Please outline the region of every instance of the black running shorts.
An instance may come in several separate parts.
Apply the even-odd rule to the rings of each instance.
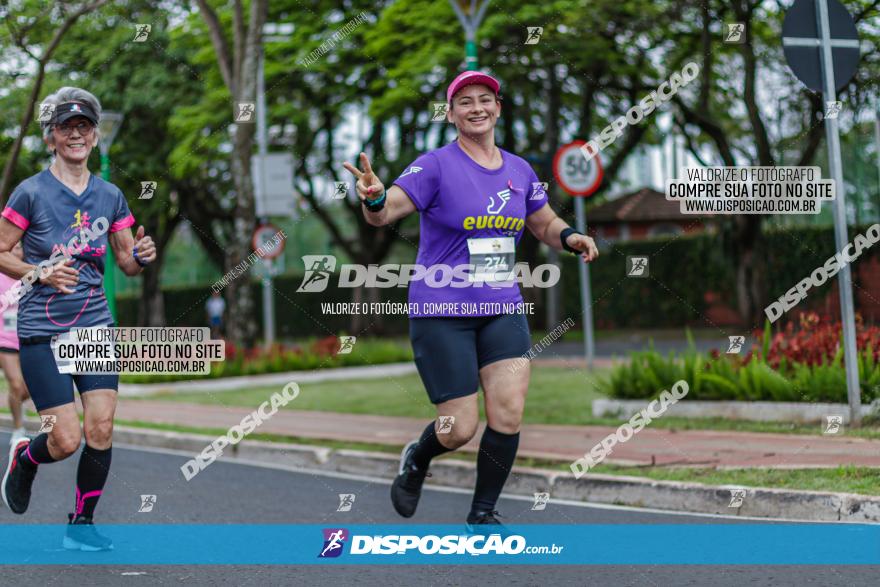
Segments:
[[[432,403],[436,404],[477,393],[479,386],[479,369],[496,361],[520,357],[528,352],[531,342],[526,316],[520,313],[481,317],[436,317],[414,318],[410,319],[410,334],[416,365]]]
[[[36,338],[29,340],[20,338],[20,357],[22,373],[37,412],[74,402],[74,383],[81,395],[94,389],[107,389],[118,390],[119,374],[106,374],[76,375],[60,373],[53,353],[50,341]]]

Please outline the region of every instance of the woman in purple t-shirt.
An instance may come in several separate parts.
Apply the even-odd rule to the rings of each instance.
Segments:
[[[501,111],[500,83],[488,74],[469,70],[456,77],[447,89],[447,119],[456,125],[459,137],[453,143],[422,155],[408,167],[387,191],[373,171],[366,153],[360,153],[361,170],[346,162],[343,166],[355,176],[366,220],[375,227],[393,223],[418,210],[420,217],[420,241],[416,267],[409,289],[410,331],[416,365],[439,418],[425,428],[420,438],[409,443],[402,452],[399,474],[392,485],[391,498],[396,511],[405,518],[414,515],[431,459],[468,443],[475,434],[479,423],[478,388],[482,385],[488,422],[480,444],[475,492],[467,522],[469,531],[480,532],[483,525],[499,525],[494,508],[515,459],[530,370],[519,358],[528,352],[531,344],[527,321],[521,307],[522,298],[515,277],[515,247],[526,228],[546,245],[579,254],[588,263],[599,256],[592,239],[571,229],[548,205],[545,191],[527,161],[495,146],[494,128]]]

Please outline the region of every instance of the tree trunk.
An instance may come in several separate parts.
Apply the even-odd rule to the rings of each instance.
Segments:
[[[180,217],[176,215],[167,222],[161,229],[156,231],[155,235],[157,255],[155,261],[144,269],[139,310],[138,325],[147,327],[156,326],[162,327],[166,326],[164,295],[161,289],[160,282],[161,271],[168,245],[180,221]]]
[[[737,253],[736,261],[736,280],[737,306],[739,314],[746,323],[759,325],[763,324],[763,303],[766,298],[765,265],[759,251],[759,243],[761,232],[761,216],[756,216],[736,217],[734,231],[734,241]]]
[[[233,173],[237,194],[237,202],[232,237],[229,242],[225,268],[227,273],[247,259],[251,252],[251,239],[255,224],[254,198],[250,166],[251,149],[253,144],[254,126],[250,124],[239,124],[236,130],[232,162]],[[257,320],[254,301],[249,283],[250,271],[247,267],[245,272],[237,278],[232,280],[227,288],[226,300],[229,311],[227,336],[237,344],[249,347],[255,345]]]

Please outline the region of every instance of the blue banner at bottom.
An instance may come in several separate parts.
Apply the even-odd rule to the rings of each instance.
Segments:
[[[255,564],[287,565],[296,564],[507,564],[546,565],[880,565],[880,526],[847,524],[800,524],[522,525],[507,526],[504,535],[471,535],[460,525],[322,525],[115,525],[97,526],[100,532],[114,541],[114,550],[106,552],[83,552],[62,549],[66,525],[5,525],[0,528],[0,564],[24,565],[87,564],[177,564],[234,565]]]

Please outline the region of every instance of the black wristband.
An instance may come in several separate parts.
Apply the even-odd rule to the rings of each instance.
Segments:
[[[583,234],[570,227],[569,227],[561,231],[560,236],[561,244],[562,248],[569,252],[576,254],[582,252],[569,246],[566,241],[569,236],[573,234],[577,234],[581,235]]]
[[[373,213],[381,211],[385,207],[386,199],[386,193],[384,190],[380,197],[373,200],[365,199],[363,200],[363,204],[369,212],[373,212]]]

